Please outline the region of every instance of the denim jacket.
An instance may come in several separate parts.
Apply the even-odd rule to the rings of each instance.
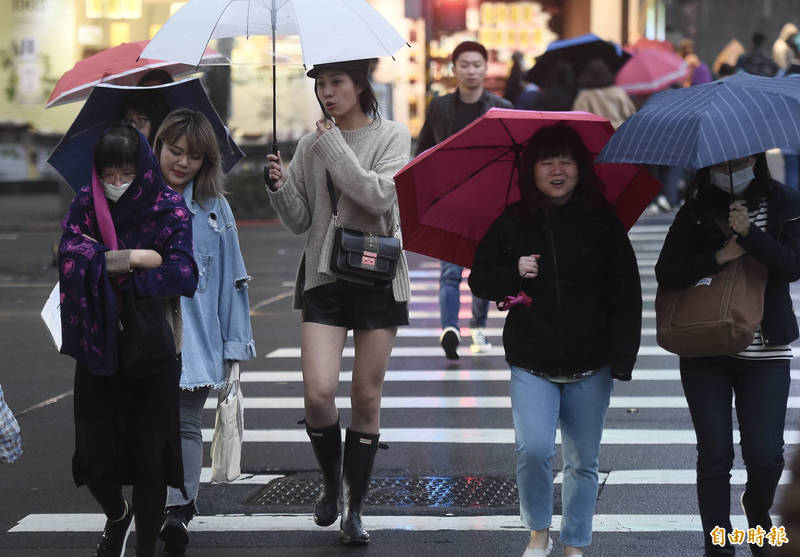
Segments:
[[[225,360],[248,360],[256,356],[249,315],[248,283],[250,279],[245,268],[239,245],[236,225],[230,206],[222,196],[204,200],[202,205],[193,199],[193,182],[183,190],[183,196],[192,215],[193,253],[199,272],[198,286],[194,298],[181,298],[184,327],[183,337],[181,389],[194,389],[207,386],[220,388],[225,382]]]

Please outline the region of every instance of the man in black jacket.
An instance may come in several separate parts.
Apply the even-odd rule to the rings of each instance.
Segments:
[[[493,107],[513,108],[510,102],[485,90],[483,84],[487,72],[488,56],[486,49],[479,43],[465,40],[454,49],[452,56],[453,71],[458,83],[455,92],[433,99],[428,109],[425,122],[418,138],[417,155],[442,141],[465,127]],[[459,286],[461,281],[462,267],[442,260],[440,276],[440,318],[442,330],[440,342],[448,359],[459,359],[457,349],[460,343],[460,331],[458,325],[458,315],[460,307],[460,297]],[[488,313],[488,301],[473,296],[470,325],[472,341],[471,352],[476,353],[487,351],[492,346],[487,342],[485,331]]]

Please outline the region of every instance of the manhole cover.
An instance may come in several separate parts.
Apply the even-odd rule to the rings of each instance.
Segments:
[[[450,477],[427,476],[418,478],[400,477],[373,478],[370,484],[370,492],[366,504],[375,506],[456,507],[491,508],[496,507],[515,507],[519,505],[516,481],[512,478],[484,477]],[[267,486],[247,503],[262,506],[312,506],[322,485],[321,477],[288,476],[273,480]]]

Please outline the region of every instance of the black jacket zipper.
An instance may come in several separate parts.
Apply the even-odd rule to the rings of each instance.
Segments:
[[[559,274],[558,265],[558,261],[555,242],[550,220],[546,220],[545,227],[553,258],[553,268],[556,299],[556,307],[557,321],[556,326],[558,354],[558,370],[562,375],[566,374],[563,363],[564,362],[563,353],[563,324],[562,305]]]

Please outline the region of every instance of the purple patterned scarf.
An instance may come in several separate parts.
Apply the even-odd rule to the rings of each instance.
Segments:
[[[61,296],[62,352],[84,363],[92,374],[113,375],[117,369],[118,291],[132,290],[139,297],[155,296],[169,298],[182,295],[192,297],[197,285],[197,268],[192,257],[191,216],[181,195],[165,184],[155,157],[141,132],[136,178],[117,203],[110,208],[96,173],[92,172],[92,184],[81,189],[74,199],[62,223],[63,232],[59,249],[59,275]],[[108,277],[105,252],[116,249],[153,249],[161,254],[164,262],[157,269],[137,270],[121,277]]]

